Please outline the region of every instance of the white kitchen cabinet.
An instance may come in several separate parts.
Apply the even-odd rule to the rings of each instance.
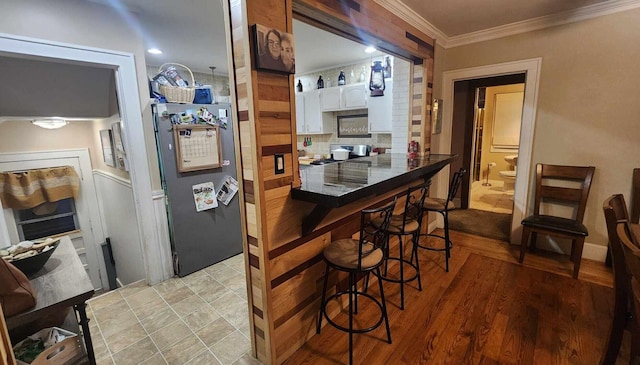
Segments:
[[[367,90],[363,84],[352,84],[354,85],[349,85],[320,89],[320,96],[321,108],[324,112],[348,110],[367,108]]]
[[[333,111],[341,109],[341,97],[342,87],[333,87],[331,88],[327,88],[320,90],[320,99],[322,111]]]
[[[356,84],[352,85],[344,86],[342,90],[342,106],[344,109],[367,108],[367,90],[363,84]]]
[[[303,93],[296,93],[295,96],[296,118],[296,128],[297,134],[301,134],[305,133],[305,118],[304,97]]]
[[[303,92],[301,96],[303,100],[303,122],[298,122],[297,130],[299,134],[327,134],[333,132],[330,115],[324,115],[321,109],[319,90],[310,90],[312,91]],[[298,119],[298,112],[296,116]]]
[[[385,88],[383,96],[375,97],[370,97],[368,101],[368,109],[369,133],[392,133],[392,121],[393,99],[393,81],[389,79],[385,79]]]

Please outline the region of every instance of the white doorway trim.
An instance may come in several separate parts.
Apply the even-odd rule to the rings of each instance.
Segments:
[[[530,59],[443,72],[443,94],[444,106],[442,134],[432,136],[432,153],[442,153],[447,154],[451,153],[451,146],[454,82],[485,77],[498,76],[524,72],[526,76],[519,149],[518,156],[518,173],[516,177],[514,200],[510,240],[512,244],[520,243],[521,227],[520,223],[528,211],[529,181],[529,175],[531,171],[531,163],[533,142],[540,74],[542,58]],[[445,173],[437,175],[435,183],[435,196],[446,196],[449,178],[448,169]]]
[[[88,64],[94,67],[102,67],[114,70],[120,111],[123,123],[123,137],[130,164],[130,175],[138,220],[138,231],[144,263],[147,282],[153,284],[167,279],[173,275],[170,259],[171,255],[169,246],[160,242],[155,223],[150,174],[146,151],[141,107],[136,74],[134,55],[130,53],[108,50],[0,33],[0,50],[5,54],[27,57],[55,59],[60,62]]]

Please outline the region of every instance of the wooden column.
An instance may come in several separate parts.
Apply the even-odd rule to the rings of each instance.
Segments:
[[[247,264],[248,296],[253,354],[265,364],[280,364],[315,334],[314,324],[318,313],[323,271],[322,251],[333,239],[349,237],[358,229],[360,210],[388,200],[405,189],[400,188],[382,195],[365,199],[331,211],[309,235],[301,237],[302,218],[313,210],[314,204],[292,200],[289,195],[292,188],[300,185],[297,159],[294,82],[291,76],[256,70],[253,61],[253,40],[251,36],[251,26],[258,24],[292,33],[292,19],[294,15],[329,30],[353,38],[353,34],[359,34],[369,39],[377,39],[381,49],[400,55],[418,64],[417,68],[428,75],[432,74],[433,40],[406,23],[373,1],[303,0],[225,0],[225,11],[228,15],[227,24],[231,36],[229,48],[233,63],[230,68],[234,109],[238,133],[243,209],[246,237],[244,249]],[[430,100],[420,102],[420,132],[430,123],[430,119],[425,117]],[[277,153],[284,155],[284,174],[274,174],[274,157]],[[421,98],[429,95],[426,83],[419,87]],[[429,143],[420,141],[423,146]]]

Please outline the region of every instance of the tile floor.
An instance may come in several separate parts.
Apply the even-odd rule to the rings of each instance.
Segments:
[[[503,191],[503,181],[497,180],[489,180],[490,186],[482,186],[482,182],[476,181],[472,183],[469,206],[470,208],[475,209],[500,213],[505,213],[512,214],[513,210],[513,190],[509,191]]]
[[[150,287],[141,281],[89,300],[88,313],[94,349],[98,365],[161,364],[216,365],[251,365],[262,364],[250,356],[251,349],[243,255],[238,255],[183,278],[174,278]]]

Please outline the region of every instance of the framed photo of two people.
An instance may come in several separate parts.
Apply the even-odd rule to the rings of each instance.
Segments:
[[[295,60],[293,35],[274,28],[267,27],[259,24],[253,25],[254,45],[254,56],[256,69],[288,74],[295,74]]]

